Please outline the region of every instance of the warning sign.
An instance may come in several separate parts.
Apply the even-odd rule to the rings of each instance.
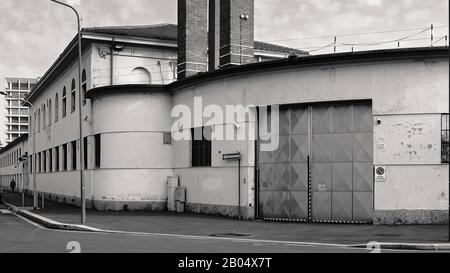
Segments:
[[[375,169],[375,181],[378,182],[386,182],[386,167],[384,166],[376,166]]]

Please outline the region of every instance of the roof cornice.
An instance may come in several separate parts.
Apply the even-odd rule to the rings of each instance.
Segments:
[[[260,73],[266,71],[281,70],[285,69],[343,65],[353,63],[362,63],[387,62],[406,60],[420,60],[443,59],[449,60],[449,46],[444,47],[428,47],[414,48],[392,49],[352,52],[317,55],[311,55],[264,62],[254,63],[243,65],[230,67],[212,71],[204,72],[172,83],[168,85],[168,89],[173,91],[202,83],[218,80],[225,78],[238,77],[245,75]]]

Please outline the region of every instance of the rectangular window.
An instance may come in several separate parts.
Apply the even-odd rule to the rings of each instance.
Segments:
[[[72,160],[72,170],[77,170],[77,145],[76,141],[73,141],[71,144]]]
[[[14,90],[19,90],[19,81],[13,81],[11,84],[11,89]]]
[[[42,169],[41,166],[42,168],[42,162],[41,160],[42,156],[41,154],[43,153],[39,153],[38,156],[38,165],[39,163],[38,169],[38,173],[41,173]]]
[[[59,162],[59,157],[60,159],[59,154],[59,147],[56,147],[55,150],[55,172],[59,172],[60,171]]]
[[[29,173],[33,173],[33,164],[34,166],[33,161],[33,156],[30,155],[28,161],[29,159]]]
[[[192,167],[207,167],[211,166],[211,127],[204,127],[200,128],[196,128],[191,130],[192,140]]]
[[[172,136],[171,132],[164,132],[163,135],[163,144],[166,145],[171,145],[172,143]]]
[[[441,136],[442,134],[441,145],[442,148],[441,153],[441,162],[444,164],[449,164],[450,160],[450,115],[448,114],[443,114],[442,117],[442,126],[441,130],[442,130]]]
[[[67,164],[68,158],[68,146],[69,145],[65,144],[63,146],[63,171],[67,171],[68,167],[68,162]]]
[[[20,90],[28,90],[29,88],[28,82],[21,82],[20,85]]]
[[[42,172],[45,173],[47,172],[47,151],[43,151],[42,153],[42,157],[43,165]]]
[[[95,140],[95,166],[96,168],[100,168],[101,166],[101,136],[102,135],[98,134],[94,136]]]
[[[83,148],[84,146],[83,151],[84,152],[83,159],[84,169],[88,170],[88,139],[86,136],[83,141]]]
[[[53,172],[53,151],[51,148],[49,151],[48,149],[49,163],[49,171],[50,173]]]

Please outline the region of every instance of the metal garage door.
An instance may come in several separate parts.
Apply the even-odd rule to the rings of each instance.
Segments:
[[[264,219],[275,220],[348,223],[372,222],[373,216],[373,155],[372,114],[370,104],[354,103],[328,104],[309,106],[280,106],[280,127],[279,134],[280,144],[277,150],[272,152],[259,151],[259,216]]]

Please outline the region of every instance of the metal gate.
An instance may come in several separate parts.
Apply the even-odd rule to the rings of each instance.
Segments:
[[[268,220],[331,223],[371,223],[373,219],[373,123],[371,105],[363,103],[337,103],[307,106],[281,106],[279,121],[279,148],[272,152],[259,151],[259,180],[258,187],[259,217]]]

